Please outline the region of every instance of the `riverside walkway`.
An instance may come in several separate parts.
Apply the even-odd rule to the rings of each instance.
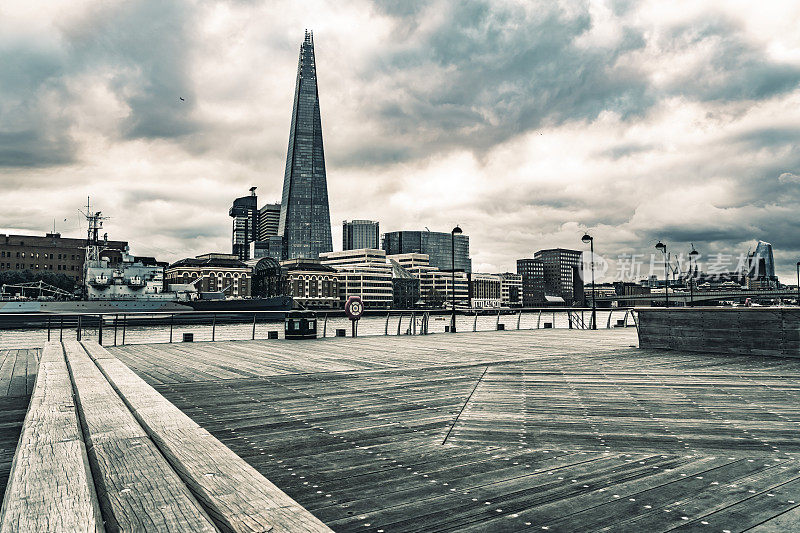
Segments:
[[[544,330],[326,339],[306,341],[252,341],[108,347],[109,367],[134,371],[119,383],[141,378],[156,391],[298,505],[335,531],[671,531],[791,531],[800,527],[800,360],[639,349],[633,327],[613,330]],[[143,411],[128,404],[147,436],[153,428]],[[169,449],[156,429],[152,440],[158,450]],[[108,378],[126,403],[132,397]],[[151,394],[140,409],[160,400]],[[211,504],[197,499],[203,511]]]

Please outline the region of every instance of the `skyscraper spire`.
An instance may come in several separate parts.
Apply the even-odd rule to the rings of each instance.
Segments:
[[[332,241],[323,145],[313,39],[313,33],[306,30],[304,40],[301,44],[284,180],[279,227],[279,233],[283,238],[287,258],[318,258],[320,253],[332,251]]]

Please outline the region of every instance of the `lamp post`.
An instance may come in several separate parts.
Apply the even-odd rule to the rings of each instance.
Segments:
[[[590,243],[590,252],[591,258],[590,262],[591,268],[592,290],[592,308],[591,329],[595,330],[597,329],[596,320],[596,306],[595,295],[596,289],[595,285],[594,268],[593,237],[587,233],[581,239],[583,243]]]
[[[451,332],[456,333],[456,311],[455,304],[456,306],[455,289],[455,255],[454,251],[455,237],[456,234],[462,234],[461,228],[457,225],[451,232],[451,269],[452,279],[451,283],[452,305]]]
[[[798,304],[800,307],[800,261],[798,261],[797,264],[797,273],[798,285],[797,289],[798,299]]]
[[[689,253],[689,274],[690,296],[690,306],[694,306],[694,298],[693,300],[694,292],[694,284],[692,268],[692,259],[696,257],[700,253],[695,250],[692,244],[692,249]]]
[[[659,242],[654,247],[659,250],[664,254],[665,276],[665,307],[668,308],[669,304],[668,292],[669,286],[668,265],[667,260],[667,245],[663,243],[659,239]]]

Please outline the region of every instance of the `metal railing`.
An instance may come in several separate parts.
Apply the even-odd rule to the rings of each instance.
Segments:
[[[26,348],[40,346],[46,341],[73,339],[82,340],[93,339],[105,346],[183,342],[187,333],[193,341],[283,339],[286,311],[206,312],[181,312],[46,314],[42,313],[20,314],[0,314],[0,349]],[[456,332],[545,329],[591,329],[591,308],[526,308],[522,309],[477,309],[456,312]],[[452,312],[445,310],[411,310],[370,310],[359,320],[358,335],[423,335],[449,332]],[[342,311],[316,311],[317,338],[351,335],[350,321]],[[597,309],[599,328],[636,326],[636,319],[632,308]]]

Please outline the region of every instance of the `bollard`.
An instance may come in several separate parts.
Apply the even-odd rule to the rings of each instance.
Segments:
[[[183,342],[193,342],[193,333],[183,333]]]
[[[450,331],[450,326],[446,325],[445,326],[445,333],[449,333]]]
[[[337,328],[336,331],[336,337],[345,337],[346,335],[346,329],[342,328]]]
[[[543,328],[546,329],[550,329],[553,327],[553,323],[551,322],[544,322],[543,324]]]
[[[505,329],[505,324],[503,323],[498,323],[496,326],[497,331],[504,331]]]
[[[278,339],[278,331],[269,331],[268,334],[268,339]]]

